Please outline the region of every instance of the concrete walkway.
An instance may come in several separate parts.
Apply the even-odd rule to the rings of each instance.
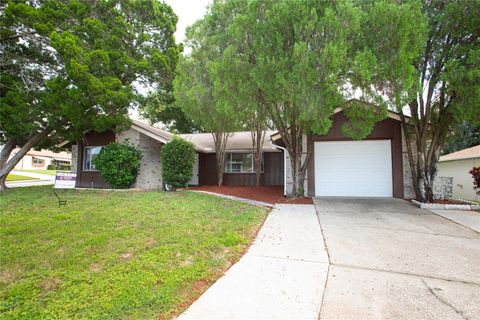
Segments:
[[[24,171],[20,171],[12,170],[10,173],[24,176],[42,180],[47,181],[53,181],[55,180],[55,176],[44,174],[29,172]]]
[[[274,205],[269,203],[261,201],[254,200],[227,195],[207,191],[197,190],[188,190],[194,192],[212,195],[222,198],[232,200],[238,201],[246,203],[257,206],[267,207],[271,207]]]
[[[23,187],[38,186],[46,185],[50,185],[54,184],[55,176],[47,175],[43,174],[12,170],[11,173],[19,175],[33,178],[39,180],[27,180],[11,181],[7,181],[5,185],[9,188]]]
[[[50,180],[22,180],[20,181],[10,181],[6,182],[6,186],[9,188],[26,187],[38,186],[49,185],[53,185],[54,181]]]
[[[447,210],[430,210],[430,211],[451,221],[455,222],[480,233],[480,212],[476,211],[469,211]]]
[[[178,319],[318,319],[322,298],[328,271],[328,259],[314,205],[276,205],[266,220],[253,244],[245,255],[233,266],[224,275],[181,315]]]

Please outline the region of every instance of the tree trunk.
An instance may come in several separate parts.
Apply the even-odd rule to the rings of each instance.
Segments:
[[[292,177],[293,183],[292,188],[292,192],[289,197],[295,198],[299,198],[304,196],[304,177],[302,177],[301,170],[301,151],[300,154],[297,154],[293,157],[291,157]]]
[[[436,120],[435,126],[431,123],[432,119],[426,119],[427,115],[415,115],[422,103],[414,101],[409,105],[412,116],[408,124],[407,124],[405,116],[401,113],[402,128],[406,142],[407,151],[412,177],[412,182],[416,200],[423,202],[434,202],[434,191],[433,193],[434,182],[437,172],[437,164],[439,157],[441,148],[444,143],[451,126],[454,120],[448,113],[446,108],[440,110],[440,114]],[[415,137],[415,150],[413,150],[411,143],[411,136]],[[412,156],[416,151],[416,159]]]
[[[407,153],[411,174],[412,185],[414,190],[416,200],[424,203],[424,195],[421,188],[423,161],[423,153],[424,146],[420,143],[418,135],[414,134],[415,138],[415,149],[412,148],[412,144],[411,135],[409,128],[404,115],[402,113],[401,118],[401,122],[406,145]],[[416,160],[414,157],[414,151],[416,155]]]
[[[7,140],[3,147],[3,148],[0,153],[0,172],[2,172],[6,164],[11,153],[15,147],[15,143],[12,139],[8,139],[10,140]],[[7,189],[5,181],[8,174],[8,171],[7,174],[3,175],[0,176],[0,191]]]
[[[428,147],[424,167],[424,184],[425,200],[428,202],[434,202],[434,194],[433,189],[434,183],[437,173],[437,164],[440,154],[441,147],[444,143],[446,138],[444,131],[440,131],[435,133]]]
[[[302,162],[303,148],[303,131],[299,128],[294,127],[290,127],[289,131],[290,135],[287,139],[283,139],[290,158],[290,162],[292,173],[292,192],[288,196],[292,198],[300,198],[304,196],[304,185],[305,177],[309,161],[311,157],[311,150],[307,150],[307,155]]]
[[[255,130],[251,132],[252,138],[252,154],[254,163],[254,167],[256,178],[256,186],[260,186],[261,178],[261,166],[263,154],[263,145],[265,137],[265,132],[260,124],[257,123]]]
[[[37,133],[30,138],[13,157],[9,161],[8,159],[11,153],[15,146],[15,142],[8,140],[0,154],[0,192],[6,189],[5,181],[7,176],[10,172],[29,150],[34,147],[46,137],[53,129],[48,128],[44,128],[41,132]]]
[[[218,186],[223,186],[224,165],[225,159],[225,152],[226,144],[228,139],[229,133],[224,132],[220,131],[216,131],[218,132],[212,133],[214,140],[215,146],[216,158],[217,176]]]

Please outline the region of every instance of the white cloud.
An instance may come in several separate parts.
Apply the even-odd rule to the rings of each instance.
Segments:
[[[164,2],[171,6],[174,11],[178,17],[177,30],[175,34],[176,39],[179,43],[184,41],[185,37],[185,33],[187,26],[192,25],[196,21],[204,16],[206,12],[208,6],[213,0],[164,0]]]

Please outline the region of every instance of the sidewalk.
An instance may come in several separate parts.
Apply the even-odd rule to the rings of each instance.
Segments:
[[[11,173],[19,175],[33,178],[39,180],[27,180],[11,181],[7,181],[5,185],[9,188],[24,187],[36,186],[49,185],[53,185],[55,178],[55,176],[47,175],[43,174],[12,170]]]
[[[54,181],[30,180],[32,181],[25,180],[23,181],[10,181],[6,182],[7,189],[8,188],[25,187],[38,186],[49,185],[53,185]]]
[[[319,314],[328,268],[328,259],[314,205],[276,205],[266,220],[257,237],[249,251],[194,303],[178,318],[180,319],[317,319]]]
[[[55,180],[55,176],[37,173],[28,172],[24,171],[20,171],[12,170],[10,173],[24,176],[42,180],[47,181],[53,181]]]

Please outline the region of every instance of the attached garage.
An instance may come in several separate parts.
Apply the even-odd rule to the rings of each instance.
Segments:
[[[392,155],[391,140],[364,140],[362,141],[318,141],[314,143],[315,196],[371,197],[393,197],[392,172]]]
[[[327,135],[315,135],[307,139],[306,144],[313,149],[313,156],[308,166],[306,188],[308,195],[320,197],[324,196],[339,197],[392,197],[399,198],[410,197],[409,188],[405,186],[404,180],[409,181],[409,171],[408,162],[402,146],[402,131],[400,122],[393,113],[387,118],[377,123],[370,134],[363,140],[353,140],[343,134],[342,127],[347,120],[341,111],[333,115],[333,123]]]

